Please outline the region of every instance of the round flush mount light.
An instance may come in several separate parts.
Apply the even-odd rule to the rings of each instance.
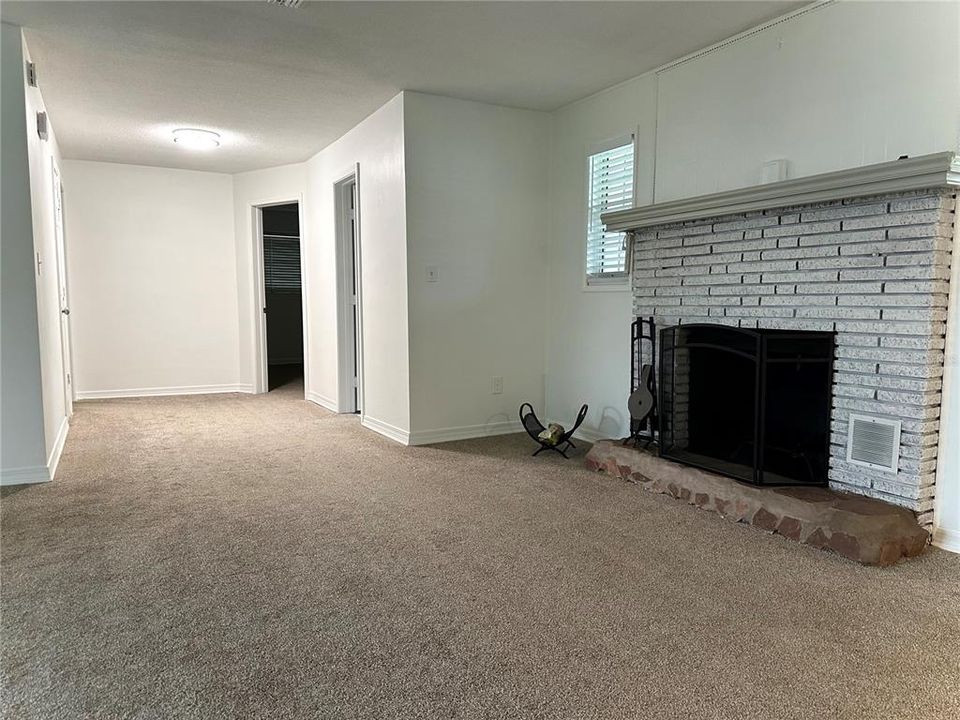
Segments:
[[[173,140],[180,146],[188,149],[197,150],[208,150],[216,148],[220,145],[220,134],[206,130],[191,128],[180,128],[173,130]]]

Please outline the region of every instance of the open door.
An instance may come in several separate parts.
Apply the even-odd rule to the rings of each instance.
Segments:
[[[60,314],[60,329],[62,365],[64,376],[64,391],[65,413],[68,418],[72,416],[74,395],[72,366],[70,316],[67,276],[63,206],[63,190],[60,172],[55,162],[51,160],[52,166],[54,217],[58,292]]]

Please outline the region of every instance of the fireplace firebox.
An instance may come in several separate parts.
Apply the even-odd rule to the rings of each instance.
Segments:
[[[756,485],[828,485],[831,397],[835,333],[737,328],[711,324],[692,324],[665,328],[660,333],[658,380],[659,397],[660,455],[676,461],[716,472]]]

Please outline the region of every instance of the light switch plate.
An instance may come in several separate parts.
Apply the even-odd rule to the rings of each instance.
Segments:
[[[437,282],[439,279],[439,267],[431,265],[432,266],[426,266],[426,282]]]

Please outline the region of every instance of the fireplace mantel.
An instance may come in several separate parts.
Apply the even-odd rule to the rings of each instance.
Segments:
[[[631,231],[653,226],[690,220],[810,203],[830,202],[849,198],[950,186],[960,186],[960,161],[952,151],[932,154],[744,188],[666,202],[602,214],[602,219],[608,231]]]

